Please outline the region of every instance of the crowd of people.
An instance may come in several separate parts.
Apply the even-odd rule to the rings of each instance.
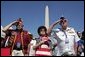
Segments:
[[[81,36],[78,31],[77,33],[74,29],[75,28],[69,27],[68,26],[68,20],[64,17],[60,17],[60,19],[53,23],[48,29],[44,26],[39,26],[38,30],[37,28],[37,32],[39,36],[40,37],[34,38],[34,37],[30,32],[23,29],[24,26],[23,23],[22,19],[20,18],[17,20],[11,23],[4,27],[1,26],[1,48],[6,47],[10,48],[11,49],[10,54],[10,56],[84,56],[84,31],[83,31]],[[53,29],[55,25],[56,26],[59,25],[61,26],[61,28]],[[13,26],[17,27],[15,29],[11,27]],[[55,40],[55,43],[52,42],[54,42],[53,39]]]

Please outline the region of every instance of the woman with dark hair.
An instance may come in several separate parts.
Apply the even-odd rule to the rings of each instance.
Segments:
[[[47,36],[47,30],[45,26],[41,26],[39,27],[37,33],[38,31],[39,36]],[[42,32],[43,31],[45,32]]]
[[[39,30],[37,31],[39,35],[39,38],[36,39],[37,43],[33,48],[35,51],[36,49],[35,56],[52,56],[51,47],[51,42],[47,34],[47,30],[45,26],[41,26],[37,29]]]

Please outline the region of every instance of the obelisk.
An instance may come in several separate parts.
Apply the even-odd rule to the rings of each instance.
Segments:
[[[49,27],[49,9],[47,5],[46,4],[45,13],[45,25],[48,30]]]

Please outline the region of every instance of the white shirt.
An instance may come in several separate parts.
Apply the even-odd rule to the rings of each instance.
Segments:
[[[33,46],[37,45],[36,44],[36,40],[31,40],[30,45],[31,43],[29,54],[29,56],[35,56],[35,49],[34,51]]]
[[[82,52],[80,56],[84,56],[84,52]]]
[[[3,27],[1,25],[1,37],[4,38],[5,38],[6,35],[3,31]]]
[[[13,50],[12,52],[12,56],[24,56],[23,51],[21,50],[17,51],[19,50]]]
[[[60,30],[62,29],[57,29],[53,32],[55,32],[55,35],[57,40],[58,46],[57,45],[60,55],[61,56],[64,52],[68,52],[74,54],[75,54],[74,49],[74,43],[80,40],[75,31],[73,28],[67,27],[68,28],[64,31]]]

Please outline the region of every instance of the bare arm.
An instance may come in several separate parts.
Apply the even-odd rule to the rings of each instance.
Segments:
[[[77,56],[77,51],[78,53],[77,47],[78,49],[78,44],[76,42],[74,45],[75,56]]]
[[[41,41],[37,44],[35,44],[37,45],[33,47],[34,50],[46,41],[48,40],[43,40],[45,41]]]
[[[54,26],[58,24],[61,20],[57,20],[59,21],[54,22],[49,28],[47,32],[48,35],[50,35],[52,30]]]
[[[7,31],[13,24],[17,22],[18,21],[15,21],[9,24],[3,28],[3,31]]]

